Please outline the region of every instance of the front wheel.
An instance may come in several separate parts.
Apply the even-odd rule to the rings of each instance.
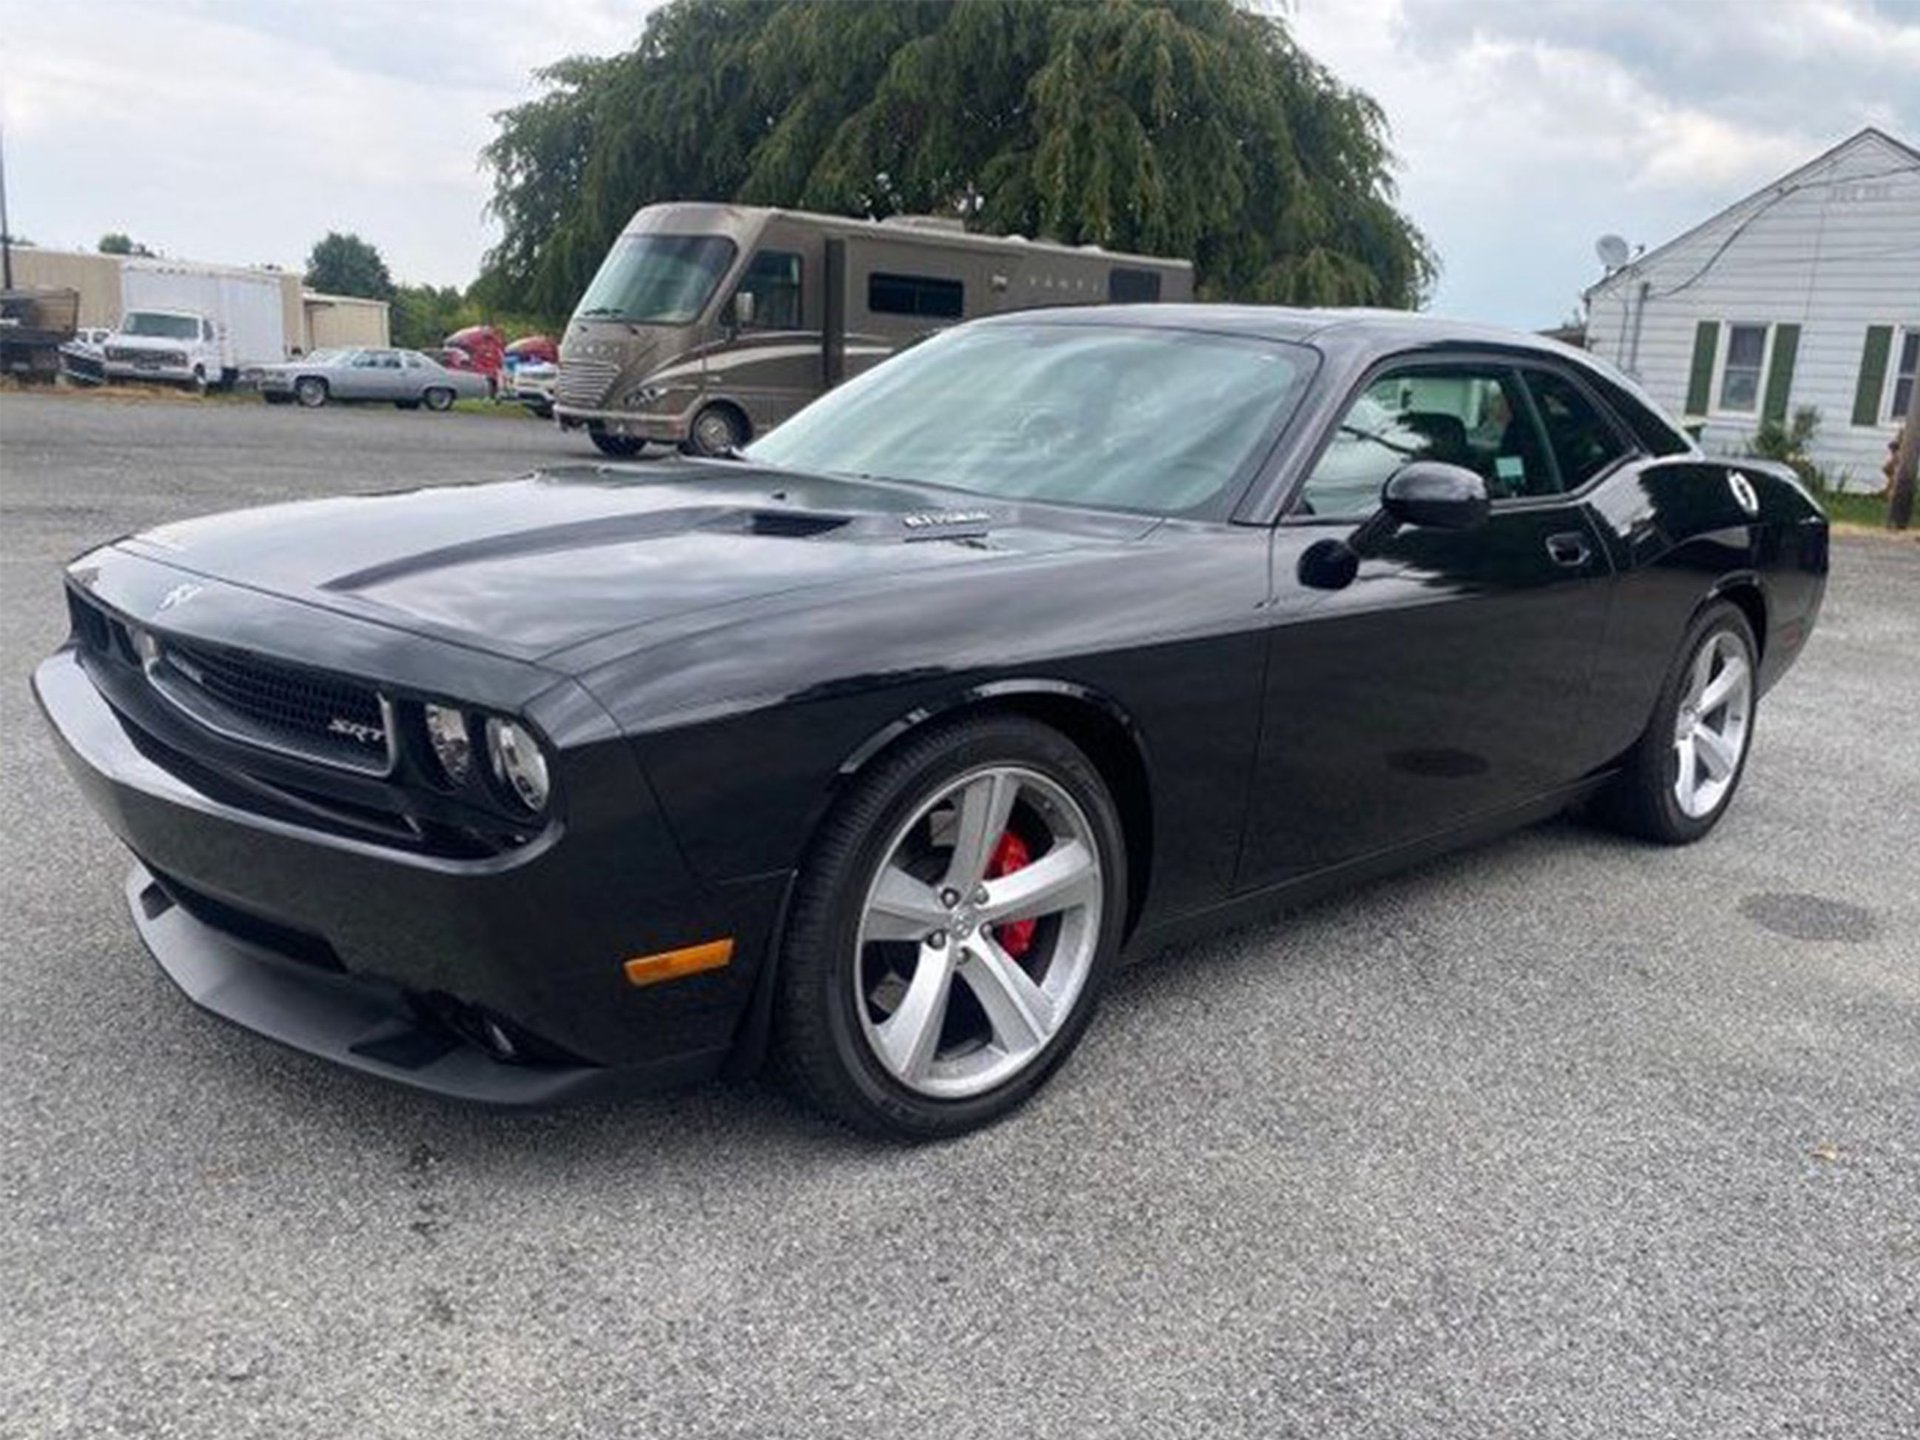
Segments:
[[[805,1100],[858,1130],[894,1138],[927,1139],[956,1135],[991,1122],[1024,1102],[1062,1063],[1085,1031],[1120,943],[1127,895],[1125,848],[1113,801],[1097,770],[1065,736],[1029,719],[1001,716],[962,722],[907,742],[860,781],[826,822],[799,880],[781,955],[775,1045],[782,1067]]]
[[[318,377],[306,376],[299,379],[295,386],[294,392],[296,400],[302,407],[315,408],[325,405],[328,399],[328,388],[326,382]]]
[[[708,405],[696,416],[689,430],[689,436],[682,448],[691,455],[718,459],[730,454],[746,444],[749,437],[746,418],[731,406],[723,403]]]
[[[1740,607],[1721,600],[1707,607],[1693,622],[1657,701],[1652,719],[1622,769],[1598,799],[1598,815],[1619,830],[1665,844],[1687,844],[1706,835],[1725,813],[1739,785],[1750,748],[1757,705],[1757,647],[1750,624]]]

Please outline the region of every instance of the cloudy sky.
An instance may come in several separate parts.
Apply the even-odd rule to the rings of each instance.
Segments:
[[[43,244],[89,248],[104,231],[122,230],[166,253],[212,260],[296,265],[326,229],[355,229],[380,246],[400,279],[465,285],[493,234],[483,212],[489,188],[475,156],[492,133],[491,113],[533,94],[529,71],[567,53],[621,49],[636,35],[650,0],[58,0],[0,0],[0,104],[13,229]],[[1920,0],[1277,0],[1306,50],[1382,103],[1394,130],[1402,203],[1435,243],[1445,265],[1434,308],[1527,326],[1559,321],[1597,273],[1592,242],[1606,230],[1655,244],[1869,123],[1920,144]]]

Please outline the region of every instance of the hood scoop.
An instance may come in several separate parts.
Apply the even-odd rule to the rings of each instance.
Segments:
[[[798,510],[755,510],[744,513],[740,527],[745,533],[762,536],[786,538],[808,538],[844,528],[851,523],[852,517],[846,515]]]

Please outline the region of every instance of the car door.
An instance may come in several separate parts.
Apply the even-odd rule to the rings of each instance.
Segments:
[[[1281,883],[1393,849],[1523,804],[1570,782],[1593,765],[1583,708],[1609,608],[1612,570],[1594,521],[1560,471],[1522,368],[1496,360],[1392,363],[1365,382],[1336,423],[1274,537],[1274,609],[1261,736],[1239,880],[1242,889]],[[1311,548],[1342,540],[1373,510],[1387,477],[1415,458],[1460,465],[1482,475],[1492,503],[1486,523],[1469,530],[1402,529],[1360,562],[1350,583],[1324,589],[1303,579],[1302,558]]]
[[[385,398],[386,384],[380,358],[383,351],[363,350],[353,354],[332,384],[333,393],[339,398],[354,400],[368,400]]]

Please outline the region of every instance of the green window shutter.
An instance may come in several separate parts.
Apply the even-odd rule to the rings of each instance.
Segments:
[[[1785,422],[1801,327],[1793,324],[1777,325],[1764,394],[1762,419]]]
[[[1873,426],[1879,423],[1879,409],[1884,389],[1893,333],[1892,326],[1872,326],[1867,329],[1851,422],[1856,426]]]
[[[1717,321],[1700,321],[1697,326],[1685,413],[1696,416],[1706,415],[1710,402],[1710,392],[1720,328]]]

